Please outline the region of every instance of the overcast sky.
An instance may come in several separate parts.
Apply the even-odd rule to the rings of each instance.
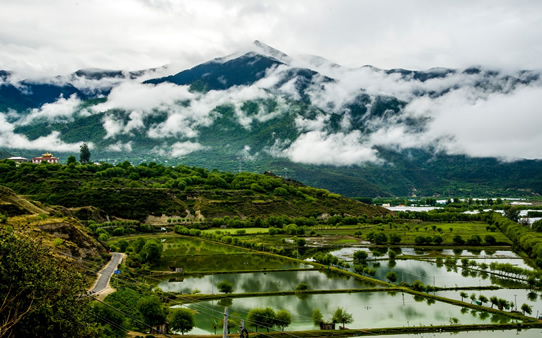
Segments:
[[[181,68],[190,67],[213,58],[233,53],[257,39],[290,55],[303,54],[318,55],[345,66],[358,67],[368,64],[383,68],[427,69],[433,67],[447,67],[460,68],[475,65],[513,69],[542,69],[542,1],[457,0],[451,1],[421,0],[372,1],[356,0],[186,0],[0,0],[0,69],[29,73],[38,71],[43,74],[66,74],[81,68],[97,67],[101,68],[135,70],[174,64]]]

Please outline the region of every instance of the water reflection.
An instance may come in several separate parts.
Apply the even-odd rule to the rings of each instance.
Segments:
[[[480,258],[511,258],[522,259],[517,254],[509,250],[499,250],[473,249],[469,250],[459,249],[442,249],[436,248],[429,250],[423,250],[418,248],[408,247],[403,247],[401,248],[394,248],[392,249],[400,254],[410,256],[462,256]],[[347,261],[352,261],[354,252],[359,251],[364,251],[368,253],[368,259],[381,258],[389,258],[387,253],[388,249],[386,248],[371,248],[349,247],[345,247],[340,249],[329,252],[340,259]]]
[[[302,301],[294,296],[284,296],[241,298],[233,299],[233,303],[230,309],[230,313],[235,313],[238,319],[245,318],[249,310],[253,308],[270,306],[276,310],[285,309],[292,313],[293,324],[286,330],[307,330],[314,329],[311,317],[313,309],[319,308],[323,315],[324,319],[330,319],[337,307],[343,307],[347,312],[352,314],[354,321],[346,326],[352,329],[386,327],[409,326],[446,325],[456,321],[460,324],[497,323],[506,323],[512,320],[507,317],[476,310],[463,313],[461,308],[453,305],[432,300],[428,303],[427,298],[400,293],[393,295],[386,292],[365,292],[352,294],[339,294],[311,295]],[[188,307],[197,310],[196,321],[198,327],[209,332],[214,332],[211,325],[213,318],[208,314],[221,313],[221,309],[211,301],[203,303],[192,304]]]
[[[430,337],[443,338],[452,336],[460,338],[478,338],[482,337],[501,338],[509,338],[513,336],[521,338],[540,338],[542,334],[542,329],[538,329],[518,330],[514,329],[514,330],[471,331],[451,332],[442,332],[427,333],[423,335],[417,334],[403,334],[384,336],[390,338],[413,338]]]
[[[183,267],[184,271],[190,272],[209,271],[262,270],[263,268],[272,269],[312,268],[311,264],[298,263],[284,258],[260,254],[252,253],[250,254],[232,254],[226,255],[195,255],[191,256],[183,255],[161,257],[158,263],[159,268],[166,271],[173,267]]]
[[[182,281],[176,280],[165,280],[159,283],[158,287],[165,291],[188,293],[195,289],[207,294],[218,293],[216,286],[219,282],[224,281],[232,283],[235,293],[261,292],[288,291],[294,291],[299,283],[306,283],[311,290],[346,289],[373,287],[376,285],[370,283],[362,282],[346,275],[325,271],[291,271],[289,272],[246,273],[242,273],[211,275],[187,276]]]
[[[406,260],[396,260],[393,264],[389,265],[390,261],[375,261],[367,263],[369,267],[377,268],[375,278],[383,281],[387,281],[386,277],[387,273],[393,270],[398,274],[398,283],[402,281],[410,284],[419,279],[423,284],[427,284],[442,287],[486,286],[493,285],[507,287],[516,287],[523,288],[526,284],[516,280],[512,279],[495,276],[486,272],[474,271],[461,268],[460,262],[457,266],[449,266],[442,264],[436,264],[428,261]]]
[[[477,290],[468,292],[469,296],[474,293],[476,297],[483,295],[489,299],[493,296],[504,299],[511,303],[516,304],[519,311],[522,304],[528,304],[533,310],[532,316],[535,317],[542,313],[542,304],[537,301],[538,297],[538,293],[527,289],[501,289],[497,290]],[[460,291],[437,291],[436,295],[448,298],[461,300]],[[486,306],[491,307],[490,302],[483,305]],[[469,299],[464,301],[470,301]]]

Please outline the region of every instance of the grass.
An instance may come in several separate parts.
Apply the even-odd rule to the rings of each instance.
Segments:
[[[334,241],[333,244],[349,244],[358,243],[358,240],[354,239],[339,239],[341,240]]]
[[[204,230],[201,232],[210,233],[215,233],[218,231],[222,232],[223,235],[237,235],[237,231],[241,230],[245,230],[245,234],[267,234],[268,232],[268,228],[230,228],[226,229],[215,228],[211,229]]]
[[[366,239],[367,234],[371,231],[381,229],[389,238],[390,234],[394,233],[401,236],[401,244],[414,244],[416,236],[431,236],[440,235],[444,240],[442,245],[453,245],[453,236],[460,235],[465,241],[473,235],[479,235],[484,240],[485,235],[491,235],[495,237],[497,243],[511,245],[512,243],[504,234],[499,231],[491,232],[486,229],[488,223],[482,222],[457,222],[451,223],[421,222],[417,223],[416,222],[401,224],[391,224],[391,229],[389,224],[381,226],[364,224],[359,226],[342,226],[335,228],[315,229],[316,234],[322,236],[339,235],[356,237],[355,233],[361,231],[363,236],[358,239]],[[437,231],[440,228],[442,232]]]

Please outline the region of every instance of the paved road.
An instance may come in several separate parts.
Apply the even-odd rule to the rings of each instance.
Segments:
[[[92,290],[89,291],[92,293],[99,293],[105,290],[108,286],[111,277],[113,273],[117,268],[120,262],[122,257],[122,253],[112,253],[112,257],[110,261],[106,267],[101,271],[101,275]]]

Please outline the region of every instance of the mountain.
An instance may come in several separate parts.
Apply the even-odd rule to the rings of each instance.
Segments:
[[[5,127],[0,130],[0,139],[4,148],[14,155],[30,157],[45,151],[53,152],[63,160],[69,155],[77,155],[81,142],[90,143],[93,161],[159,162],[233,171],[272,172],[349,196],[403,196],[472,195],[530,196],[542,193],[542,163],[529,153],[522,157],[517,148],[507,148],[510,143],[518,144],[503,128],[512,127],[505,120],[507,110],[520,107],[519,112],[532,110],[541,86],[540,73],[535,71],[499,71],[477,66],[464,69],[432,68],[424,71],[400,69],[385,70],[370,66],[347,68],[318,56],[290,56],[257,40],[250,48],[231,55],[214,59],[178,73],[169,73],[169,67],[131,72],[114,70],[89,69],[56,78],[19,80],[9,71],[0,71],[0,119]],[[497,140],[498,147],[488,145],[488,139]],[[515,134],[529,141],[528,133]]]

